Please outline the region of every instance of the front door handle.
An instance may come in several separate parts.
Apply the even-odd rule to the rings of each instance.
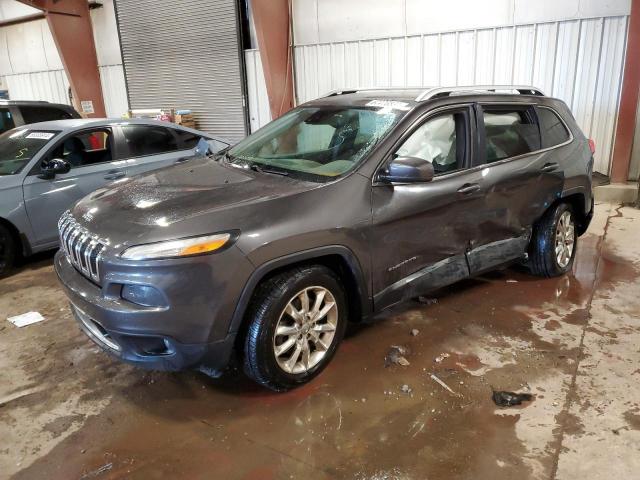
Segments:
[[[480,185],[476,183],[468,183],[466,184],[465,184],[457,190],[458,193],[466,195],[476,192],[480,190]]]
[[[107,173],[104,177],[105,180],[116,180],[122,178],[126,176],[126,172],[121,170],[112,170],[108,172]]]
[[[193,157],[183,157],[178,159],[173,163],[178,164],[183,163],[188,161]]]
[[[558,169],[559,165],[559,164],[555,162],[550,162],[552,163],[547,163],[540,169],[544,172],[552,172]]]

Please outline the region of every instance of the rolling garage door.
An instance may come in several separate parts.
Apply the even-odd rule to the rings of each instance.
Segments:
[[[246,135],[246,119],[243,96],[243,70],[240,58],[240,41],[235,0],[188,0],[180,3],[170,0],[116,0],[116,9],[130,108],[135,109],[160,108],[191,109],[200,130],[232,140],[239,140]]]

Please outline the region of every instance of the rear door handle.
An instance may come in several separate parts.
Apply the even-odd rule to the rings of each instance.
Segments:
[[[558,169],[559,165],[559,164],[555,162],[550,162],[552,163],[547,163],[540,169],[544,172],[552,172]]]
[[[476,183],[468,183],[466,184],[465,184],[457,190],[457,192],[466,195],[476,192],[480,190],[480,185]]]
[[[108,172],[107,173],[104,177],[105,180],[114,180],[122,178],[126,176],[126,172],[121,170],[112,170]]]

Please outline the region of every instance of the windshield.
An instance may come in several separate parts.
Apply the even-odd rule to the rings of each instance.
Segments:
[[[9,175],[19,173],[40,150],[59,132],[55,131],[44,131],[24,129],[15,129],[0,135],[0,175]]]
[[[259,170],[278,172],[308,180],[325,182],[351,171],[401,117],[406,111],[387,108],[323,107],[317,108],[305,107],[294,110],[269,124],[255,134],[248,137],[229,151],[230,163],[253,167]]]

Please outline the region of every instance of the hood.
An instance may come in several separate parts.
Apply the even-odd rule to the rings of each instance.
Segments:
[[[204,158],[165,168],[111,184],[108,188],[98,190],[81,200],[73,209],[73,214],[77,221],[112,245],[120,247],[169,239],[240,229],[256,214],[255,206],[315,188],[318,184],[296,180],[287,177],[255,172],[230,166],[208,158]]]

